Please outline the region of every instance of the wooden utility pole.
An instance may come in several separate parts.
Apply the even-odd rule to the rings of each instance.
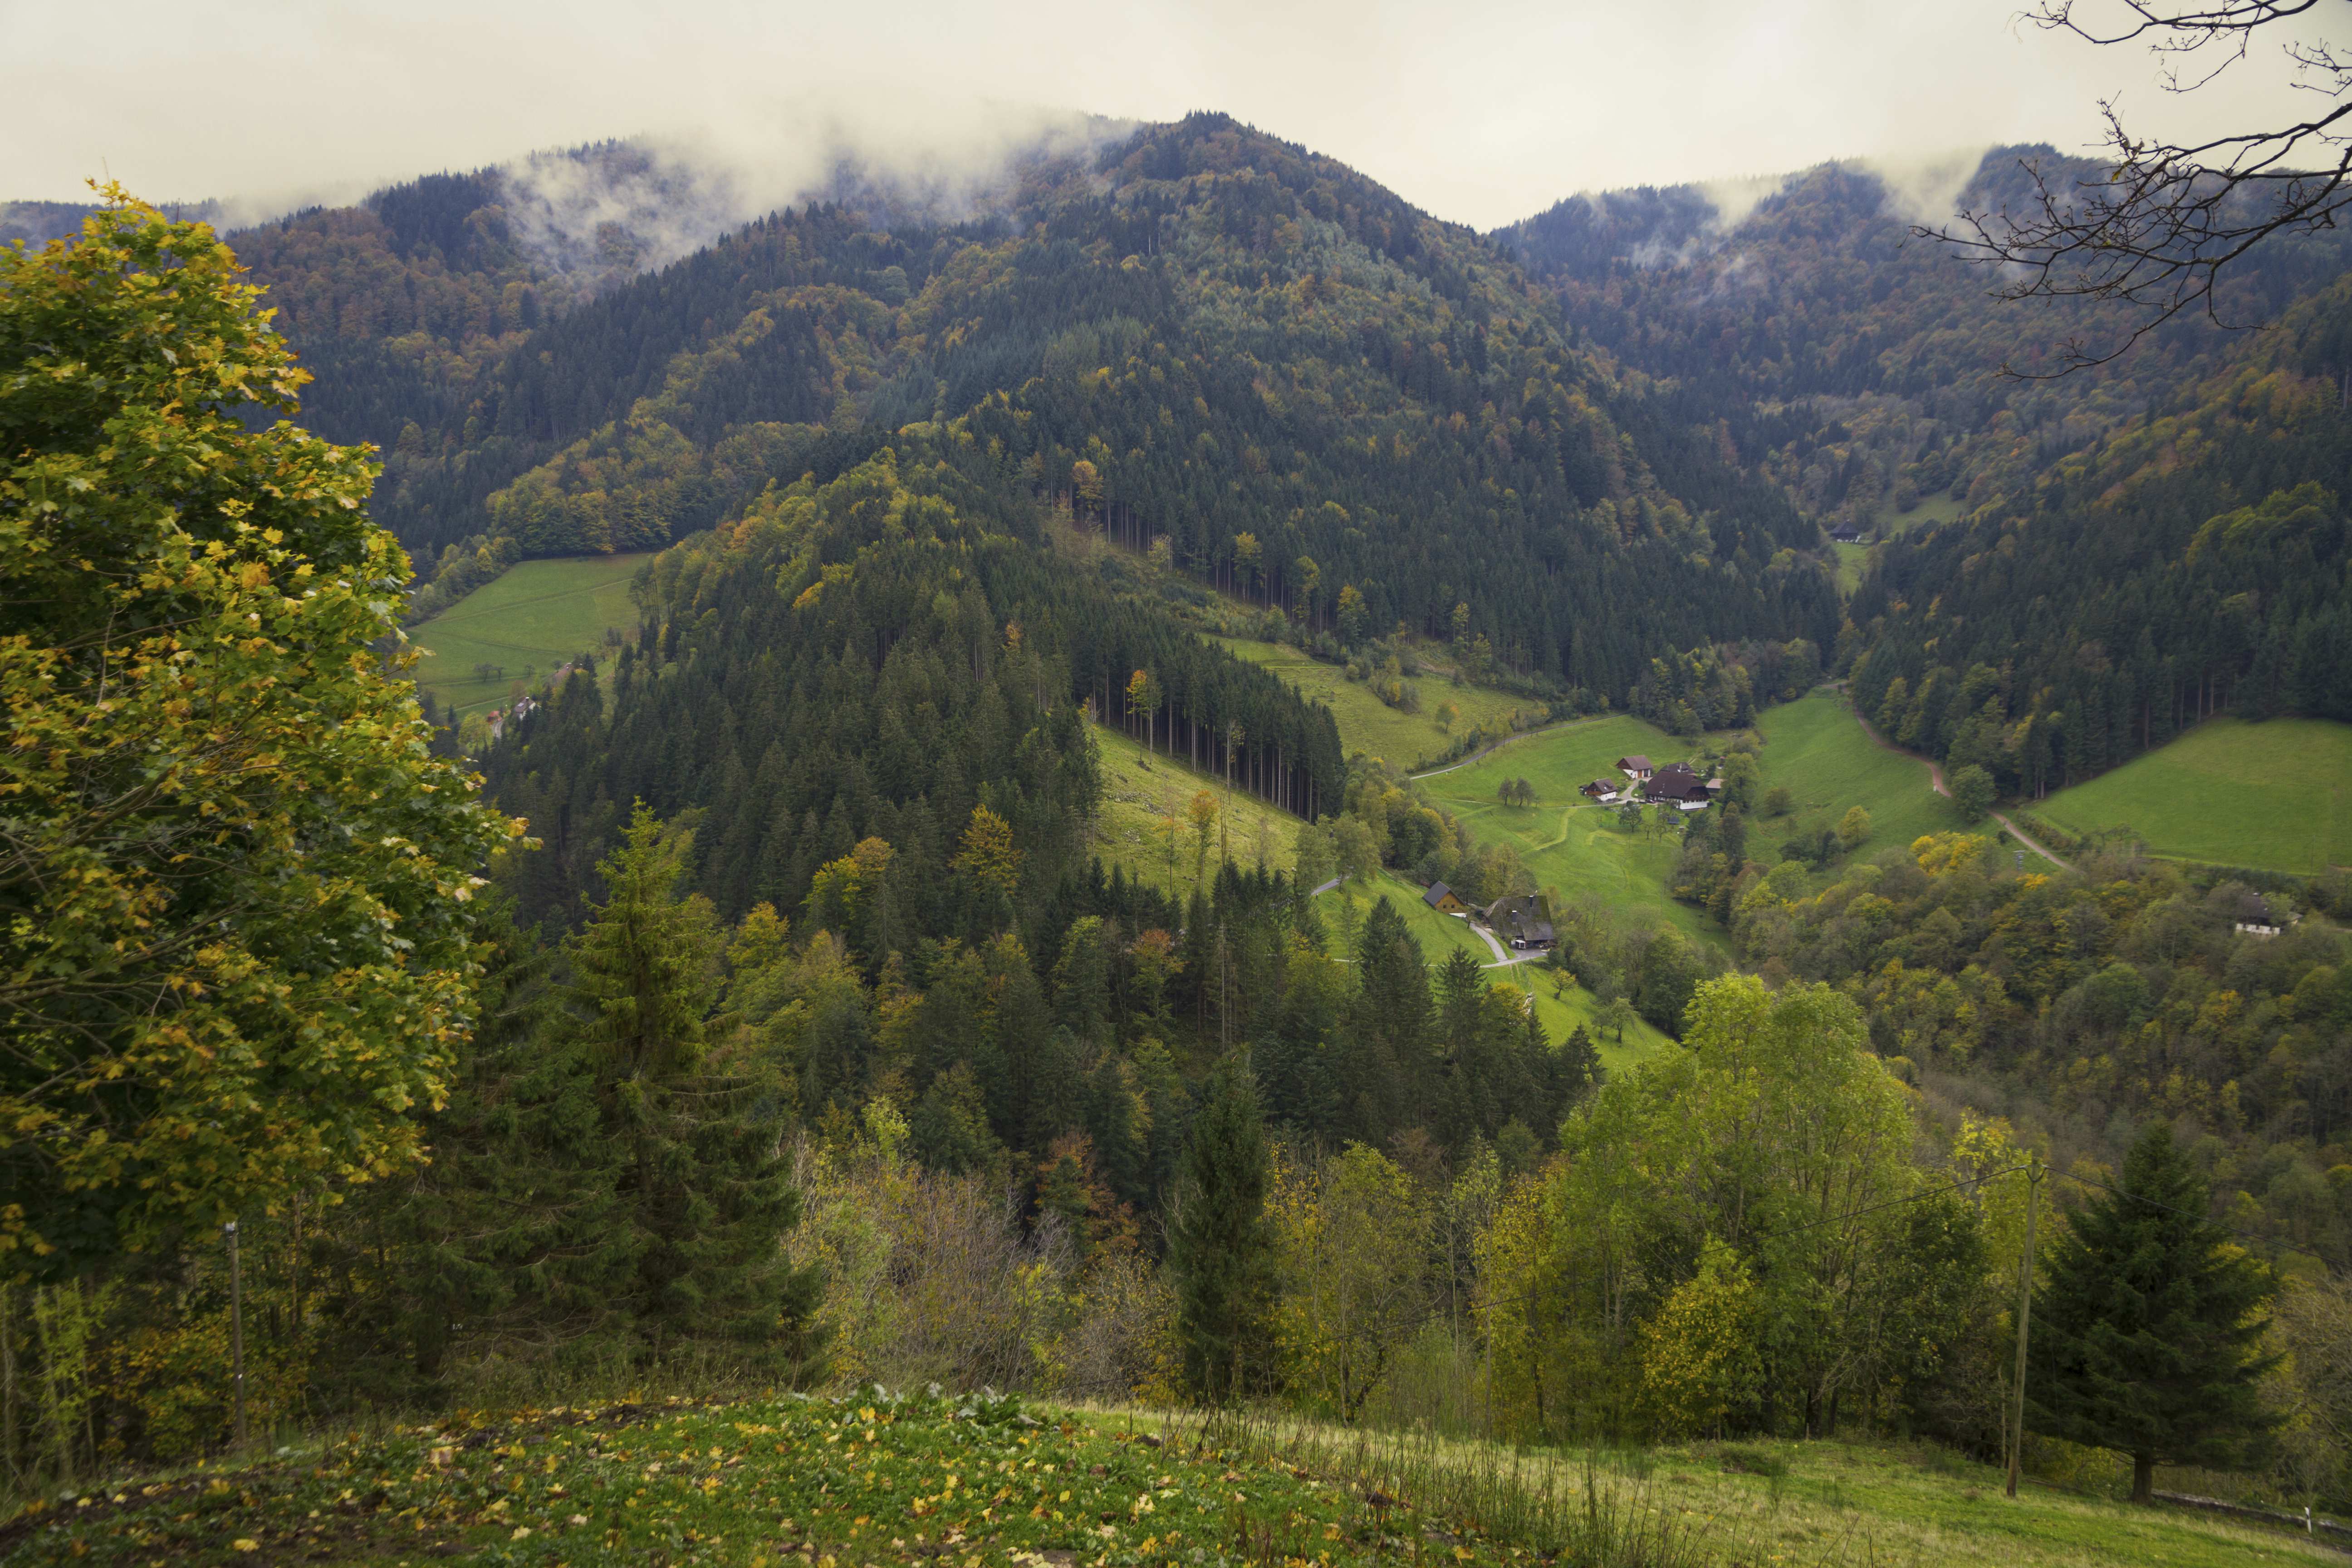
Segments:
[[[2010,1449],[2006,1492],[2010,1500],[2017,1496],[2021,1461],[2031,1300],[2034,1266],[2038,1189],[2043,1173],[2037,1157],[2028,1169],[2028,1204],[2023,1252],[2021,1259],[2015,1381],[2015,1408]]]
[[[231,1337],[235,1446],[241,1455],[247,1449],[248,1436],[242,1325],[241,1273],[238,1223],[232,1219],[226,1226],[231,1279]]]

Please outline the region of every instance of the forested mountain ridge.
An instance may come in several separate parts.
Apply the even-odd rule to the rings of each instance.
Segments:
[[[783,212],[523,331],[536,285],[499,271],[495,239],[443,220],[467,198],[444,191],[436,223],[473,269],[445,293],[387,271],[388,315],[421,311],[406,337],[365,337],[327,356],[401,352],[468,360],[440,376],[320,368],[368,386],[323,391],[335,435],[375,437],[388,454],[377,510],[424,561],[473,537],[517,536],[525,552],[656,545],[730,515],[771,479],[835,475],[908,420],[961,418],[1002,453],[1009,481],[1066,502],[1139,548],[1165,533],[1181,564],[1332,626],[1343,586],[1358,589],[1366,631],[1448,629],[1457,604],[1502,663],[1528,676],[1622,699],[1654,654],[1713,639],[1825,640],[1835,633],[1834,595],[1811,563],[1783,552],[1812,542],[1796,512],[1685,435],[1628,439],[1632,390],[1565,342],[1552,307],[1474,234],[1425,216],[1349,169],[1210,115],[1138,132],[1097,155],[1037,161],[997,206],[959,225],[877,224],[840,205]],[[340,300],[343,317],[376,309],[375,295],[320,285],[289,242],[270,252],[276,289]],[[287,325],[299,344],[327,330],[327,313],[304,306]]]
[[[1895,177],[1859,162],[1828,163],[1787,178],[1728,217],[1703,187],[1645,188],[1572,197],[1493,237],[1558,294],[1572,327],[1643,374],[1666,382],[1661,401],[1679,420],[1718,425],[1742,465],[1778,482],[1801,510],[1823,521],[1897,527],[1921,500],[1947,494],[1965,510],[2030,487],[2046,464],[2177,395],[2248,348],[2248,335],[2196,317],[2171,323],[2114,361],[2054,378],[2041,375],[2067,340],[2119,345],[2136,323],[2123,308],[2087,300],[2009,301],[1993,297],[2003,279],[1912,227],[1949,222],[1953,211],[2017,209],[2028,199],[2021,163],[2033,162],[2054,182],[2098,178],[2098,167],[2041,147],[1994,147],[1967,169]],[[2219,312],[2231,327],[2272,321],[2352,265],[2352,245],[2329,235],[2277,241],[2254,251],[2225,283]]]
[[[2352,416],[2347,413],[2342,377],[2352,362],[2352,280],[2305,302],[2166,412],[2137,418],[2042,473],[2028,494],[2004,498],[1967,519],[1892,541],[1852,604],[1869,649],[1854,665],[1855,700],[1899,738],[1962,765],[1984,765],[2007,790],[2036,795],[2121,763],[2217,711],[2259,719],[2287,711],[2352,721],[2352,537],[2343,501],[2352,491]]]
[[[893,845],[899,941],[934,932],[974,939],[1019,915],[1033,924],[1047,900],[1088,868],[1086,832],[1101,787],[1082,717],[1128,711],[1130,672],[1149,669],[1154,694],[1139,716],[1166,748],[1232,766],[1236,784],[1306,816],[1339,797],[1345,776],[1330,713],[1181,627],[1165,613],[1052,553],[1032,507],[1007,502],[971,448],[919,426],[835,480],[771,489],[737,520],[668,550],[641,583],[647,617],[641,644],[623,649],[609,699],[593,679],[567,682],[550,708],[487,754],[492,789],[541,823],[546,848],[523,864],[526,903],[537,913],[572,913],[609,832],[638,798],[665,813],[707,809],[698,882],[730,915],[761,901],[799,909],[829,865],[875,837]],[[978,810],[999,822],[1012,858],[996,882],[950,868]]]
[[[2200,318],[2170,322],[2109,363],[2036,380],[2066,340],[2120,344],[2135,324],[2119,307],[2085,301],[2004,301],[1990,296],[1996,280],[1944,245],[1916,237],[1889,182],[1864,167],[1832,163],[1789,180],[1735,224],[1722,225],[1706,195],[1691,187],[1574,198],[1498,236],[1558,290],[1571,323],[1663,385],[1655,405],[1694,426],[1712,424],[1750,474],[1773,480],[1807,516],[1889,537],[1850,608],[1834,666],[1854,674],[1856,699],[1892,737],[1962,767],[1984,766],[2002,791],[2035,795],[2106,770],[2213,711],[2352,718],[2341,673],[2352,661],[2352,626],[2345,623],[2347,471],[2346,268],[2352,248],[2333,233],[2276,241],[2251,254],[2217,300],[2222,322],[2266,326],[2236,331]],[[2019,162],[2032,158],[2062,180],[2097,172],[2028,147],[1990,152],[1951,201],[1980,211],[2021,200]]]

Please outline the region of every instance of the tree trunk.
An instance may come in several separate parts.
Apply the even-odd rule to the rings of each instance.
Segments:
[[[2152,1482],[2155,1461],[2153,1454],[2142,1452],[2133,1455],[2134,1473],[2130,1501],[2142,1504],[2152,1503]]]

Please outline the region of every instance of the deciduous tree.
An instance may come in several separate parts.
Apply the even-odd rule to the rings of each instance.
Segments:
[[[484,858],[521,827],[478,803],[471,776],[434,754],[404,671],[374,646],[395,636],[407,559],[364,511],[375,469],[362,449],[331,447],[287,422],[248,430],[247,411],[291,413],[304,380],[226,247],[202,225],[172,222],[111,186],[77,243],[0,252],[0,695],[8,715],[0,766],[0,1274],[69,1275],[183,1226],[212,1226],[297,1184],[385,1174],[417,1155],[419,1113],[439,1101],[476,1003],[470,902]]]

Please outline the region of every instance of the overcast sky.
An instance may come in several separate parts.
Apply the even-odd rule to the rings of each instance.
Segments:
[[[2298,99],[2273,46],[2191,100],[2168,97],[2144,51],[2095,47],[2014,23],[2019,0],[1553,0],[1549,1],[1206,0],[1192,4],[895,0],[817,4],[709,0],[0,0],[0,49],[10,102],[0,146],[0,197],[71,199],[106,170],[151,199],[233,196],[258,204],[343,197],[415,173],[494,163],[531,149],[639,132],[702,136],[751,158],[786,163],[812,123],[836,118],[903,146],[969,145],[979,100],[1150,120],[1215,108],[1357,166],[1440,216],[1487,227],[1525,216],[1578,190],[1778,173],[1855,155],[1895,165],[2016,140],[2087,148],[2100,97],[2117,94],[2129,119],[2177,132],[2273,116]],[[2352,10],[2338,0],[2322,18],[2341,37]]]

